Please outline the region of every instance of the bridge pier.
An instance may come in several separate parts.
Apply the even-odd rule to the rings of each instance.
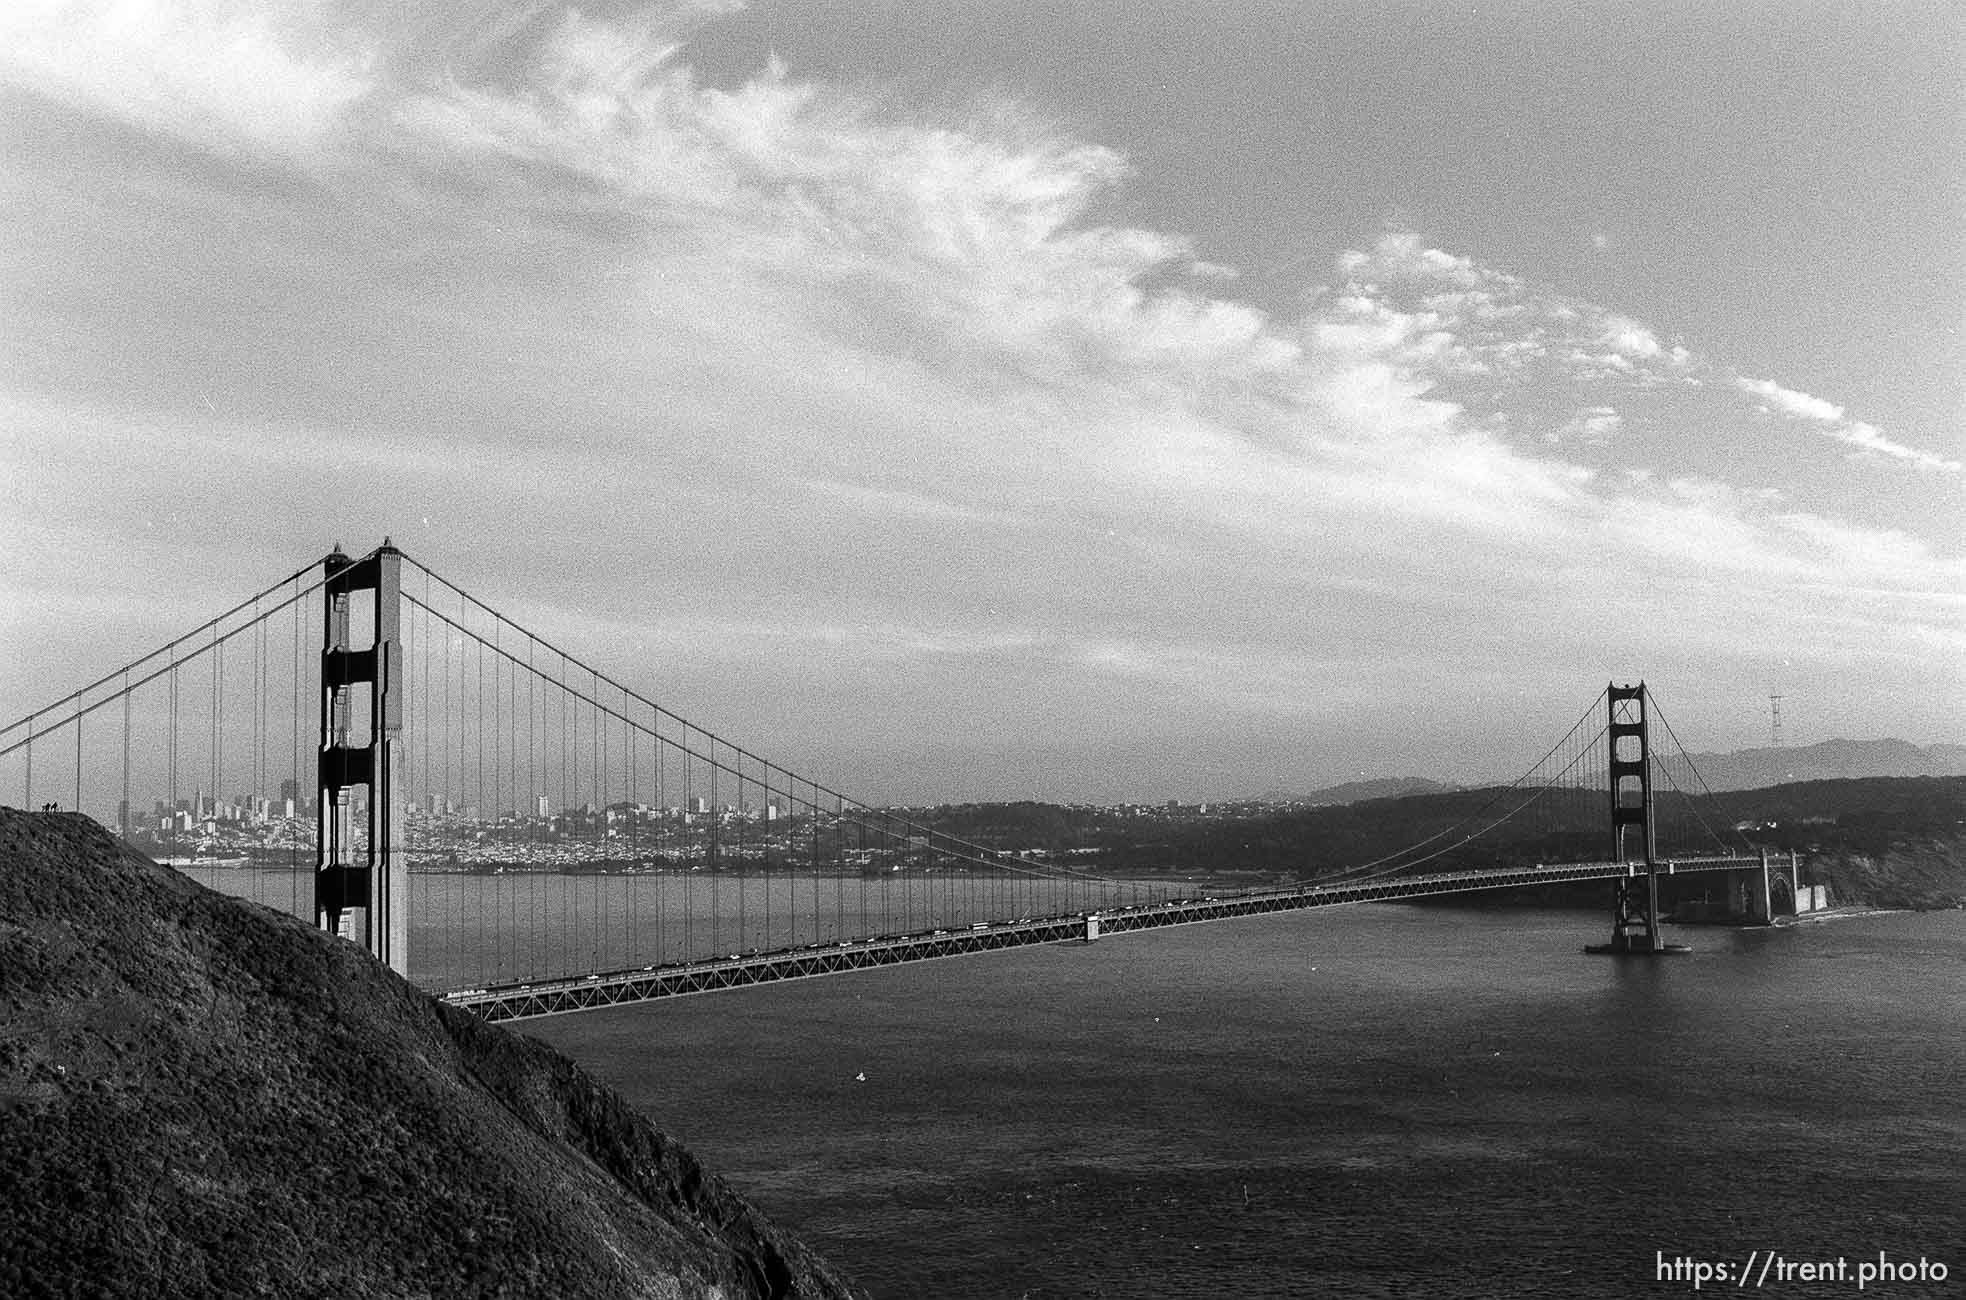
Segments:
[[[1661,918],[1658,903],[1657,872],[1647,863],[1647,869],[1633,874],[1617,882],[1614,888],[1613,929],[1609,943],[1586,946],[1585,952],[1596,955],[1659,955],[1684,953],[1691,950],[1685,945],[1666,941],[1659,928]]]
[[[1656,950],[1661,937],[1658,930],[1659,909],[1656,873],[1648,870],[1641,876],[1633,876],[1614,885],[1614,912],[1611,950],[1619,952],[1650,952]]]

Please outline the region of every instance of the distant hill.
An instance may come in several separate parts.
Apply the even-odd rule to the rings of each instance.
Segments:
[[[1448,791],[1455,787],[1417,776],[1379,778],[1344,783],[1314,790],[1306,794],[1272,792],[1258,797],[1259,801],[1270,803],[1292,803],[1319,807],[1343,805],[1366,800],[1396,798]]]
[[[1714,791],[1752,789],[1797,782],[1892,777],[1949,776],[1966,775],[1966,745],[1941,744],[1923,747],[1896,739],[1862,740],[1834,739],[1810,746],[1757,748],[1722,754],[1694,754],[1689,756],[1710,789]]]
[[[554,1296],[662,1300],[852,1297],[856,1292],[605,1087],[548,1047],[435,1001],[343,941],[256,906],[211,892],[125,848],[86,817],[0,809],[0,1295],[26,1300],[44,1296]]]
[[[1944,744],[1921,746],[1897,739],[1853,740],[1838,738],[1807,746],[1762,747],[1723,753],[1697,753],[1688,755],[1711,791],[1755,789],[1800,782],[1885,777],[1966,776],[1966,745]],[[1263,803],[1333,806],[1375,799],[1405,797],[1460,790],[1466,787],[1410,776],[1350,782],[1299,794],[1273,790],[1256,798]]]

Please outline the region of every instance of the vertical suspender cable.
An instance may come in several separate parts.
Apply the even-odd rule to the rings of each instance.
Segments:
[[[692,960],[698,955],[694,943],[694,915],[695,837],[689,832],[695,815],[694,786],[694,764],[688,744],[688,727],[685,723],[679,749],[684,766],[682,827],[683,831],[681,849],[684,871],[683,953],[685,960]]]
[[[535,674],[533,670],[534,641],[529,637],[527,642],[528,688],[527,723],[528,738],[527,755],[528,793],[533,802],[527,810],[529,880],[529,897],[535,912],[528,927],[528,974],[539,974],[538,950],[540,937],[546,928],[545,893],[538,880],[538,842],[540,803],[544,796],[536,756],[536,725]]]
[[[430,572],[419,565],[422,581],[422,598],[414,611],[419,616],[414,622],[420,688],[412,696],[418,722],[414,734],[415,752],[412,760],[421,771],[421,781],[418,789],[419,823],[425,845],[434,849],[434,840],[431,764],[435,728],[431,716],[432,698],[430,680],[433,626],[430,590]],[[428,915],[434,880],[427,868],[412,884],[412,915]],[[435,924],[428,927],[434,933]]]
[[[722,846],[719,836],[723,829],[723,798],[718,791],[718,741],[710,740],[710,756],[706,760],[710,765],[710,956],[718,956],[723,950],[723,882],[718,879],[723,872]]]
[[[219,641],[216,627],[213,628],[213,655],[211,744],[212,814],[216,817],[220,798],[223,700],[222,667],[223,661],[223,643]]]
[[[515,656],[507,679],[509,696],[507,713],[510,730],[508,749],[511,765],[511,795],[515,819],[511,842],[513,850],[517,849],[521,826],[530,826],[533,809],[526,804],[531,783],[529,777],[522,782],[518,748],[518,712],[517,689],[520,676]],[[523,872],[515,870],[511,891],[512,961],[515,974],[521,966],[520,948],[522,927],[536,919],[531,914],[535,865],[528,854]],[[526,902],[524,916],[520,904],[522,887]]]
[[[171,650],[170,665],[167,678],[168,688],[168,814],[170,826],[169,856],[177,857],[178,795],[178,733],[179,711],[179,677],[174,645]]]
[[[303,815],[300,780],[301,762],[300,722],[301,714],[301,672],[302,608],[307,602],[299,598],[297,591],[293,606],[294,612],[291,662],[292,722],[290,753],[290,778],[292,785],[294,805],[290,816],[283,802],[282,812],[287,818],[289,849],[288,867],[291,909],[296,916],[301,916],[300,837],[294,831],[294,820]],[[311,907],[307,919],[312,920]]]
[[[260,618],[255,597],[253,617],[252,695],[253,699],[251,772],[247,816],[255,826],[263,826],[262,810],[265,806],[265,730],[269,714],[266,675],[266,627]],[[255,863],[253,873],[255,900],[264,903],[260,874]]]
[[[754,825],[757,829],[753,851],[762,887],[760,895],[760,927],[758,945],[762,950],[772,950],[779,945],[774,944],[771,923],[772,866],[771,849],[775,824],[773,816],[769,764],[760,757],[758,761],[759,775],[753,778],[759,805],[754,811]]]
[[[639,929],[637,906],[639,899],[639,877],[643,866],[639,851],[639,833],[643,805],[639,783],[639,738],[633,724],[625,728],[624,739],[628,770],[628,792],[630,841],[629,846],[630,865],[626,883],[623,934],[626,965],[640,964],[634,938]]]
[[[498,806],[491,820],[500,867],[504,867],[508,851],[503,812],[517,801],[505,781],[506,763],[511,759],[507,728],[511,721],[505,694],[513,681],[512,673],[506,666],[502,651],[501,620],[493,620],[494,646],[499,651],[494,658],[495,802]],[[501,873],[493,878],[501,882],[497,899],[508,904],[500,919],[509,911],[511,920],[497,946],[496,967],[501,980],[507,976],[507,948],[516,930],[516,877]]]
[[[599,868],[593,873],[593,890],[595,906],[595,946],[601,965],[606,966],[607,940],[612,928],[605,924],[606,916],[603,889],[607,872],[611,867],[609,836],[609,809],[611,790],[608,780],[608,758],[607,715],[599,704],[597,683],[594,710],[596,714],[592,740],[595,755],[597,820],[596,829],[600,852]]]
[[[477,795],[475,827],[482,828],[486,823],[488,808],[485,793],[484,766],[485,750],[484,647],[483,640],[474,635],[477,680],[474,709],[476,739]],[[497,876],[482,876],[474,873],[459,879],[460,886],[470,885],[472,907],[477,919],[477,948],[473,955],[474,970],[469,973],[469,981],[473,986],[482,983],[485,963],[486,935],[485,931],[487,902],[482,884],[485,880],[496,881]],[[483,864],[481,858],[474,866]]]
[[[441,670],[438,660],[444,649],[437,639],[448,633],[439,626],[430,593],[430,572],[423,571],[424,602],[421,607],[418,659],[422,687],[417,693],[422,723],[418,733],[418,750],[423,777],[420,793],[422,838],[429,851],[421,881],[419,908],[431,938],[427,958],[441,959],[443,934],[449,925],[442,889],[445,882],[437,870],[437,850],[442,841],[439,820],[442,809],[442,765],[445,761],[447,741],[441,739],[448,712],[441,705]],[[425,965],[434,970],[437,961],[428,959]]]
[[[443,725],[443,757],[440,775],[442,790],[438,811],[442,814],[442,825],[448,826],[452,805],[451,769],[453,752],[451,743],[452,723],[450,653],[452,638],[450,628],[446,626],[436,633],[443,639],[443,673],[444,687],[442,701]],[[444,883],[448,896],[444,917],[445,939],[443,950],[447,979],[454,968],[453,942],[461,919],[458,907],[458,895],[455,878],[446,876]]]
[[[131,704],[128,668],[123,673],[124,685],[122,695],[123,715],[121,769],[122,802],[120,834],[127,839],[130,835],[135,816],[130,804]]]
[[[655,765],[655,803],[657,817],[656,848],[657,889],[656,898],[655,964],[666,964],[668,960],[667,938],[665,929],[666,913],[665,898],[668,888],[669,865],[666,852],[667,804],[663,781],[662,739],[659,732],[660,716],[658,712],[652,721],[652,755]]]
[[[572,830],[571,820],[578,789],[570,792],[568,782],[568,748],[569,744],[568,701],[564,682],[556,678],[553,683],[559,688],[560,716],[559,728],[561,781],[559,800],[562,809],[560,838],[555,850],[561,872],[562,936],[558,957],[562,962],[557,973],[566,973],[565,958],[572,950],[568,939],[570,922],[571,944],[578,944],[578,895],[575,889],[569,898],[569,887],[564,854],[566,850],[566,834]],[[565,671],[565,656],[561,654],[561,673]]]
[[[259,818],[259,801],[263,795],[262,748],[265,699],[263,641],[264,626],[260,622],[255,598],[252,624],[251,695],[250,748],[248,788],[246,817],[255,824]]]
[[[607,870],[613,863],[607,853],[607,713],[602,711],[602,692],[599,678],[588,672],[588,681],[594,692],[594,800],[597,809],[594,829],[600,838],[602,854],[599,871],[594,872],[594,942],[603,966],[607,965],[607,908],[602,887],[607,881]]]

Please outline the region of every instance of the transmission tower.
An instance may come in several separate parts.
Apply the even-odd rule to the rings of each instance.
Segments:
[[[1770,738],[1771,747],[1779,748],[1782,744],[1782,729],[1781,706],[1784,695],[1777,693],[1769,694],[1771,727]]]

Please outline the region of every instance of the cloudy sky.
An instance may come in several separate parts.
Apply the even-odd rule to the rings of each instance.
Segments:
[[[1774,691],[1794,743],[1840,735],[1966,741],[1965,11],[1950,3],[1421,3],[1417,0],[843,0],[665,5],[12,0],[0,12],[0,709],[10,720],[154,646],[329,549],[395,541],[430,566],[706,726],[870,798],[1221,796],[1404,772],[1464,778],[1526,768],[1609,679],[1648,678],[1691,748],[1765,744]]]

